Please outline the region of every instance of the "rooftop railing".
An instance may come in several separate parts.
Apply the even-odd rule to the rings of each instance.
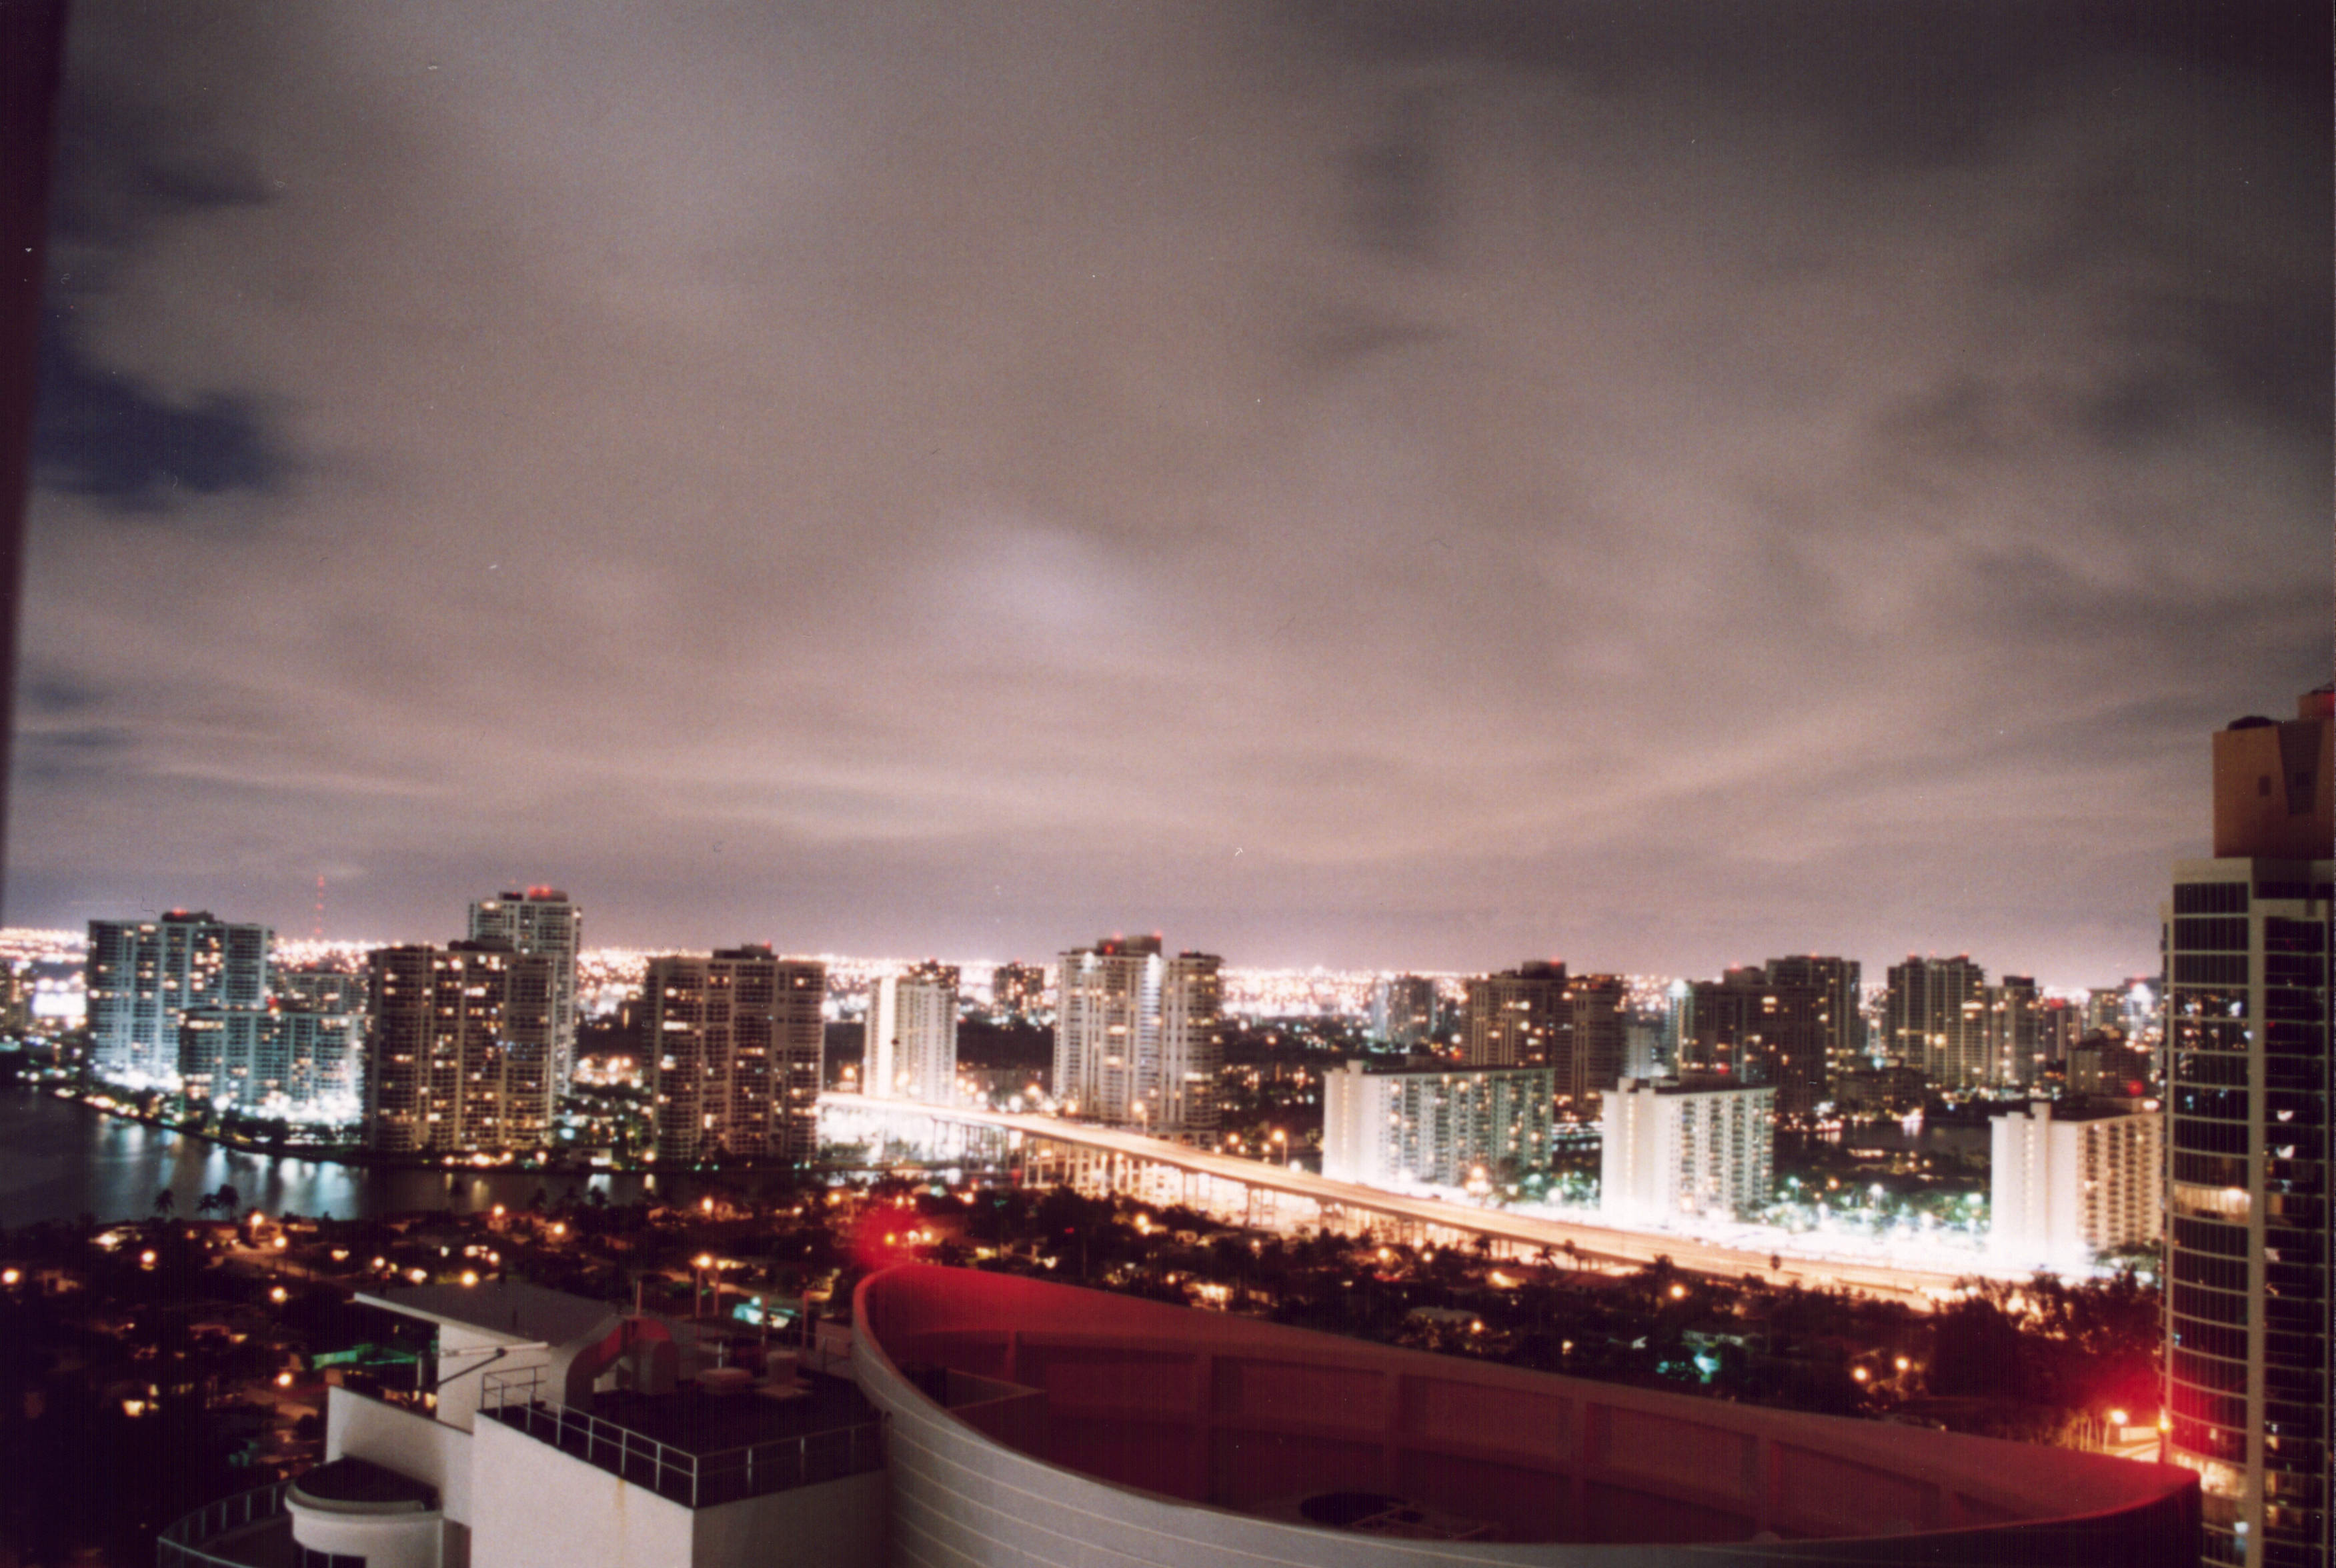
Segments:
[[[823,1483],[881,1468],[885,1457],[881,1417],[816,1432],[704,1452],[666,1442],[615,1421],[565,1406],[550,1397],[550,1385],[540,1367],[486,1373],[482,1380],[480,1413],[660,1495],[695,1509]]]
[[[248,1541],[247,1527],[287,1518],[284,1498],[290,1482],[281,1482],[229,1496],[179,1519],[163,1530],[157,1543],[157,1568],[248,1568],[257,1559],[249,1553],[233,1554],[223,1550],[231,1535]]]

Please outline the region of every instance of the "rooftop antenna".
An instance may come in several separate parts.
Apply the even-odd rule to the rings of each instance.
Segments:
[[[316,878],[316,889],[312,932],[312,939],[322,941],[324,928],[326,889],[326,876],[320,870]]]

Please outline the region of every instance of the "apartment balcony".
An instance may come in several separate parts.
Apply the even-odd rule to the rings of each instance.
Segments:
[[[224,1498],[176,1521],[162,1532],[157,1545],[158,1568],[293,1568],[296,1555],[285,1495],[291,1483],[281,1482]]]

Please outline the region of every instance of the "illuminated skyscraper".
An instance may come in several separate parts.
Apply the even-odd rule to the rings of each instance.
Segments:
[[[1888,971],[1883,1051],[1886,1057],[1922,1070],[1932,1084],[1951,1090],[1976,1088],[1990,1082],[1987,1035],[1986,972],[1964,955],[1943,958],[1911,956]]]
[[[2214,736],[2214,858],[2176,863],[2166,926],[2169,1086],[2167,1389],[2172,1457],[2202,1472],[2206,1496],[2206,1560],[2263,1568],[2330,1568],[2331,1355],[2330,1172],[2331,895],[2336,895],[2336,808],[2331,808],[2331,692],[2325,686],[2303,698],[2293,721],[2244,718]]]
[[[177,1073],[182,1016],[190,1008],[255,1013],[266,1005],[273,932],[262,925],[222,923],[208,912],[173,911],[150,922],[90,921],[84,983],[93,1069],[103,1078],[163,1083]]]
[[[1565,1000],[1567,972],[1562,963],[1532,961],[1511,971],[1469,979],[1465,983],[1465,1059],[1468,1065],[1488,1067],[1544,1066],[1553,1062],[1559,1031],[1572,1029],[1572,1009]]]
[[[1109,938],[1060,955],[1052,1092],[1069,1115],[1172,1138],[1198,1142],[1212,1137],[1218,1125],[1217,1079],[1222,1066],[1221,959],[1191,951],[1168,959],[1158,937]]]
[[[991,999],[993,1011],[1019,1021],[1027,1021],[1047,1008],[1049,998],[1044,966],[1011,962],[994,967],[991,976]]]
[[[778,959],[766,944],[718,951],[707,957],[678,955],[651,959],[644,982],[644,1031],[658,1160],[692,1165],[738,1157],[805,1163],[816,1156],[816,1107],[823,1060],[824,965],[815,961]]]
[[[392,1154],[462,1154],[540,1149],[550,1144],[553,1102],[550,1079],[552,963],[546,956],[519,954],[507,941],[483,940],[389,947],[370,953],[370,1022],[365,1068],[365,1128],[369,1147]]]
[[[494,898],[474,902],[470,907],[469,934],[472,939],[498,939],[508,943],[521,954],[544,956],[551,961],[552,1083],[555,1094],[565,1089],[574,1074],[578,1016],[577,980],[579,954],[581,951],[582,913],[563,890],[533,886],[521,892],[506,892]]]
[[[1377,977],[1373,983],[1370,1005],[1369,1037],[1376,1041],[1406,1050],[1426,1047],[1434,1038],[1437,1011],[1435,982],[1422,976],[1405,974]]]
[[[1827,1069],[1834,1073],[1867,1064],[1866,1028],[1861,1007],[1862,964],[1856,960],[1836,956],[1810,954],[1771,958],[1762,967],[1771,985],[1815,990],[1821,993],[1821,1017]]]
[[[1736,966],[1717,982],[1698,982],[1691,987],[1691,1030],[1684,1047],[1683,1064],[1697,1070],[1730,1074],[1745,1084],[1774,1088],[1777,1113],[1805,1118],[1830,1094],[1829,1054],[1836,1037],[1829,1015],[1830,991],[1815,986],[1776,984],[1761,966]]]
[[[2039,1038],[2040,995],[2033,977],[2006,974],[2000,984],[1987,988],[1987,1044],[1990,1081],[2000,1087],[2023,1088],[2034,1082],[2041,1064],[2042,1051]]]
[[[1628,986],[1621,977],[1613,975],[1570,976],[1561,998],[1564,1027],[1557,1031],[1551,1062],[1556,1101],[1566,1116],[1579,1121],[1592,1121],[1599,1116],[1603,1095],[1613,1089],[1621,1078],[1625,1062],[1630,1016]]]
[[[881,977],[871,989],[863,1054],[863,1089],[870,1094],[942,1104],[957,1101],[956,1082],[959,971],[955,967],[928,961],[901,974]]]

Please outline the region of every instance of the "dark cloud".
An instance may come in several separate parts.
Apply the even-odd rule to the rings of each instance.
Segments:
[[[43,324],[33,448],[35,482],[61,492],[89,498],[113,512],[151,517],[177,512],[189,498],[236,491],[269,492],[287,479],[291,466],[250,398],[213,392],[184,403],[163,398],[131,377],[93,364],[76,346],[69,322],[53,310]]]
[[[2271,12],[1957,5],[1613,6],[1504,5],[676,10],[647,29],[618,8],[577,7],[558,28],[502,7],[119,6],[76,14],[44,465],[31,551],[26,656],[63,683],[28,697],[10,908],[24,920],[190,899],[297,925],[326,867],[336,929],[391,935],[443,930],[478,889],[517,876],[570,887],[605,939],[1003,955],[1134,927],[1252,961],[1482,965],[1555,950],[1577,963],[1700,971],[1772,950],[1940,948],[2076,982],[2148,964],[2166,861],[2203,840],[2205,731],[2326,675],[2328,106],[2283,53],[2241,35]]]

